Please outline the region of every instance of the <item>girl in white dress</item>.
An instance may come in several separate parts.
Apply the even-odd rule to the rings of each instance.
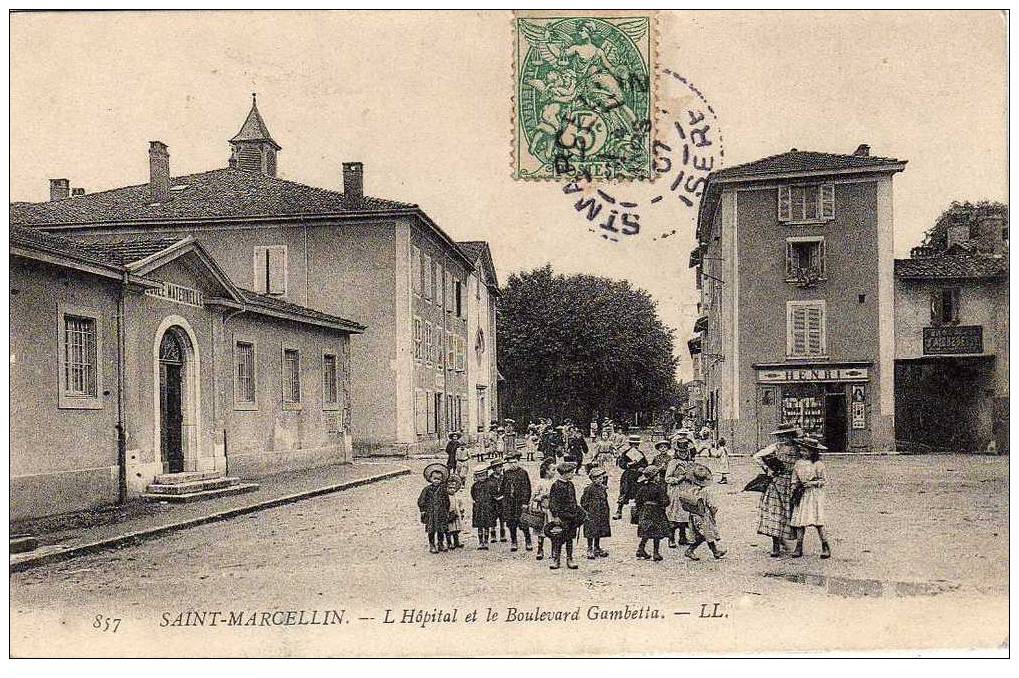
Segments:
[[[806,528],[813,525],[817,530],[822,546],[821,558],[826,559],[831,557],[831,551],[824,529],[826,518],[826,472],[824,463],[820,461],[820,452],[826,448],[813,438],[803,437],[794,440],[801,456],[795,463],[792,475],[793,508],[790,523],[796,533],[796,546],[792,556],[797,558],[803,556],[803,544]]]

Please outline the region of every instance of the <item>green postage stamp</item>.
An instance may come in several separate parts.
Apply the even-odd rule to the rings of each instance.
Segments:
[[[514,16],[515,48],[514,177],[533,180],[568,179],[581,176],[611,180],[646,180],[651,178],[655,72],[654,67],[654,15],[627,14],[568,16],[521,12]]]

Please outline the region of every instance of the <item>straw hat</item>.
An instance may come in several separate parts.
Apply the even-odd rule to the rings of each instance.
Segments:
[[[794,422],[784,422],[779,425],[779,427],[771,432],[770,435],[776,436],[780,435],[789,434],[801,435],[801,428]]]
[[[669,450],[671,447],[671,442],[668,440],[661,440],[654,443],[654,449],[659,450]]]
[[[578,466],[572,462],[564,462],[559,464],[556,468],[557,472],[564,475],[574,472]]]
[[[521,459],[522,455],[519,451],[514,451],[506,452],[504,459],[507,461],[513,461]]]
[[[812,436],[808,436],[804,435],[796,438],[793,442],[798,446],[805,447],[821,451],[826,451],[828,448],[824,445],[816,438]]]
[[[443,464],[437,462],[428,464],[424,469],[423,473],[425,480],[431,482],[431,478],[433,474],[438,473],[442,476],[442,481],[445,482],[449,477],[449,469]]]
[[[448,434],[449,439],[460,439],[462,436],[461,432],[453,431]]]
[[[707,486],[712,481],[712,473],[707,467],[701,464],[693,464],[690,468],[687,474],[687,478],[693,483],[702,487]]]
[[[598,465],[590,469],[589,473],[589,477],[593,480],[607,475],[607,471],[599,465]]]
[[[483,465],[476,468],[473,475],[474,475],[475,479],[483,479],[487,477],[488,473],[488,469],[487,465]]]
[[[640,435],[638,434],[630,434],[628,437],[628,442],[631,443],[635,443],[639,444],[642,440]]]

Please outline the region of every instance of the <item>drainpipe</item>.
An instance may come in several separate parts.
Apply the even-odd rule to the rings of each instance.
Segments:
[[[224,477],[229,477],[228,431],[224,425],[223,433]],[[223,340],[226,336],[226,328],[227,324],[232,318],[245,312],[246,309],[241,308],[223,317]],[[214,400],[214,407],[219,394],[217,385]],[[216,363],[214,356],[213,360],[214,378],[216,373]],[[231,385],[233,385],[233,377],[231,377]],[[215,351],[215,340],[214,345],[213,351]]]
[[[128,282],[128,273],[124,271],[122,285],[119,290],[117,313],[117,422],[116,426],[117,436],[118,495],[118,503],[123,504],[127,498],[126,440],[124,416],[125,351],[124,323],[125,311],[125,292]]]

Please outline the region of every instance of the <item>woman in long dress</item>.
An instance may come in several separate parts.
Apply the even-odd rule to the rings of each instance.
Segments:
[[[783,540],[792,540],[796,535],[790,523],[792,508],[792,471],[799,457],[797,449],[791,440],[780,440],[779,442],[754,455],[754,459],[770,477],[771,481],[760,500],[757,533],[772,538],[771,557],[780,557]]]
[[[790,523],[796,533],[796,545],[792,557],[802,557],[805,532],[807,526],[814,526],[817,530],[821,543],[822,551],[820,556],[823,560],[831,557],[831,551],[824,529],[826,518],[826,471],[824,463],[820,461],[820,451],[826,448],[813,438],[799,438],[796,443],[801,457],[795,464],[792,475],[792,482],[794,502]]]

